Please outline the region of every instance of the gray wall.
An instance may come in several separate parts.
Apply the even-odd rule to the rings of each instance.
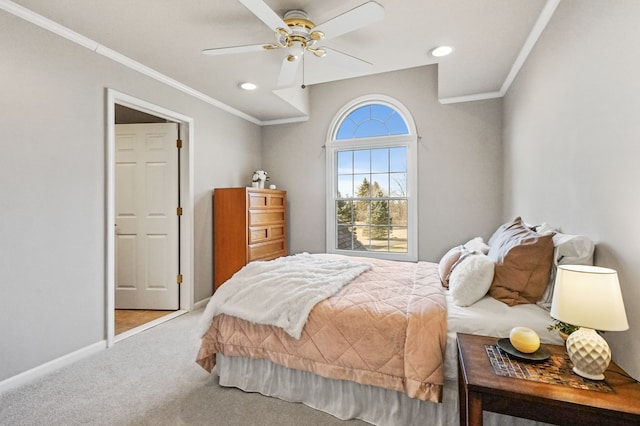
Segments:
[[[4,12],[0,12],[0,55],[2,62],[0,69],[0,188],[0,381],[14,375],[105,339],[105,188],[106,88],[112,88],[195,119],[195,183],[195,301],[203,299],[212,293],[211,190],[214,186],[234,186],[246,184],[252,171],[261,166],[260,128],[155,81]]]
[[[413,115],[421,139],[418,146],[419,190],[419,259],[437,261],[450,248],[475,236],[489,237],[499,224],[502,212],[502,100],[493,100],[452,105],[442,105],[437,100],[437,66],[429,66],[332,83],[316,85],[310,88],[311,118],[308,122],[267,127],[263,128],[263,167],[270,173],[271,182],[288,191],[289,211],[289,247],[291,252],[325,252],[325,152],[323,146],[332,120],[341,107],[361,96],[376,93],[392,97],[404,104]]]
[[[596,264],[618,270],[630,328],[628,332],[607,332],[604,337],[611,344],[614,359],[636,377],[640,378],[640,269],[639,254],[640,228],[638,217],[640,210],[638,187],[640,180],[640,57],[637,50],[640,45],[640,3],[636,0],[563,0],[551,21],[505,99],[504,139],[505,143],[505,220],[519,213],[530,222],[546,221],[568,233],[589,235],[596,243]]]

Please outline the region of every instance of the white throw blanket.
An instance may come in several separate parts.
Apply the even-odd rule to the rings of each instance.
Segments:
[[[269,261],[256,261],[249,263],[218,288],[210,300],[200,321],[199,328],[199,336],[204,335],[208,329],[214,316],[221,314],[231,315],[254,323],[278,326],[295,338],[299,339],[309,313],[317,303],[335,294],[342,288],[362,273],[372,268],[367,263],[320,254],[301,253],[293,256],[282,257]]]

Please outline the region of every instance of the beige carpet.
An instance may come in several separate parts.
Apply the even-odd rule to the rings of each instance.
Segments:
[[[200,341],[194,333],[202,309],[176,318],[120,342],[111,348],[56,372],[38,381],[0,395],[0,425],[242,425],[365,425],[360,421],[343,421],[300,404],[290,403],[256,394],[246,393],[237,389],[222,388],[217,383],[217,376],[208,374],[194,362]]]

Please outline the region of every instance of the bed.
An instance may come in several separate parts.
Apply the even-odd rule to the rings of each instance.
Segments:
[[[514,326],[527,326],[537,331],[543,343],[563,343],[558,335],[547,330],[552,321],[548,311],[542,305],[547,288],[537,290],[540,303],[519,303],[512,290],[493,285],[495,276],[506,273],[496,265],[507,264],[506,251],[528,259],[533,255],[531,241],[520,238],[523,248],[514,249],[513,238],[504,237],[515,226],[519,234],[524,223],[518,218],[498,229],[487,245],[477,238],[454,248],[439,263],[423,262],[411,263],[348,258],[372,266],[311,308],[299,338],[276,326],[248,321],[228,313],[203,314],[203,338],[197,361],[202,367],[217,374],[220,384],[304,404],[331,414],[341,419],[360,419],[376,425],[429,424],[458,424],[456,332],[506,337]],[[544,279],[548,281],[558,260],[558,235],[548,232],[545,245],[552,241],[548,266],[535,262],[534,268],[549,268]],[[528,421],[491,413],[484,413],[486,424],[534,424]],[[341,322],[323,325],[328,319],[343,317]],[[343,257],[335,255],[313,255],[335,260]],[[566,247],[561,259],[576,260],[566,254]],[[379,324],[374,316],[383,317]],[[535,239],[544,235],[536,232]],[[473,288],[470,295],[465,287]]]

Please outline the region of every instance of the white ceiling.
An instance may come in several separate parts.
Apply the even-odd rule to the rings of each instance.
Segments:
[[[169,77],[208,97],[221,102],[252,117],[260,124],[298,120],[306,117],[304,102],[288,102],[274,92],[284,50],[268,51],[221,56],[205,56],[200,51],[209,48],[273,42],[273,32],[237,0],[14,0],[13,2]],[[374,65],[364,75],[332,66],[309,54],[305,54],[304,83],[308,85],[432,64],[437,61],[428,53],[437,45],[448,44],[455,48],[453,55],[439,59],[438,84],[439,97],[442,102],[478,99],[501,96],[521,63],[553,12],[558,0],[376,0],[385,8],[385,18],[381,22],[327,41],[324,45],[370,62]],[[366,0],[264,0],[280,16],[290,9],[304,9],[314,23],[320,24],[363,3]],[[283,98],[296,99],[307,96],[308,92],[296,86]],[[245,81],[255,82],[259,87],[255,92],[240,91],[238,84]]]

